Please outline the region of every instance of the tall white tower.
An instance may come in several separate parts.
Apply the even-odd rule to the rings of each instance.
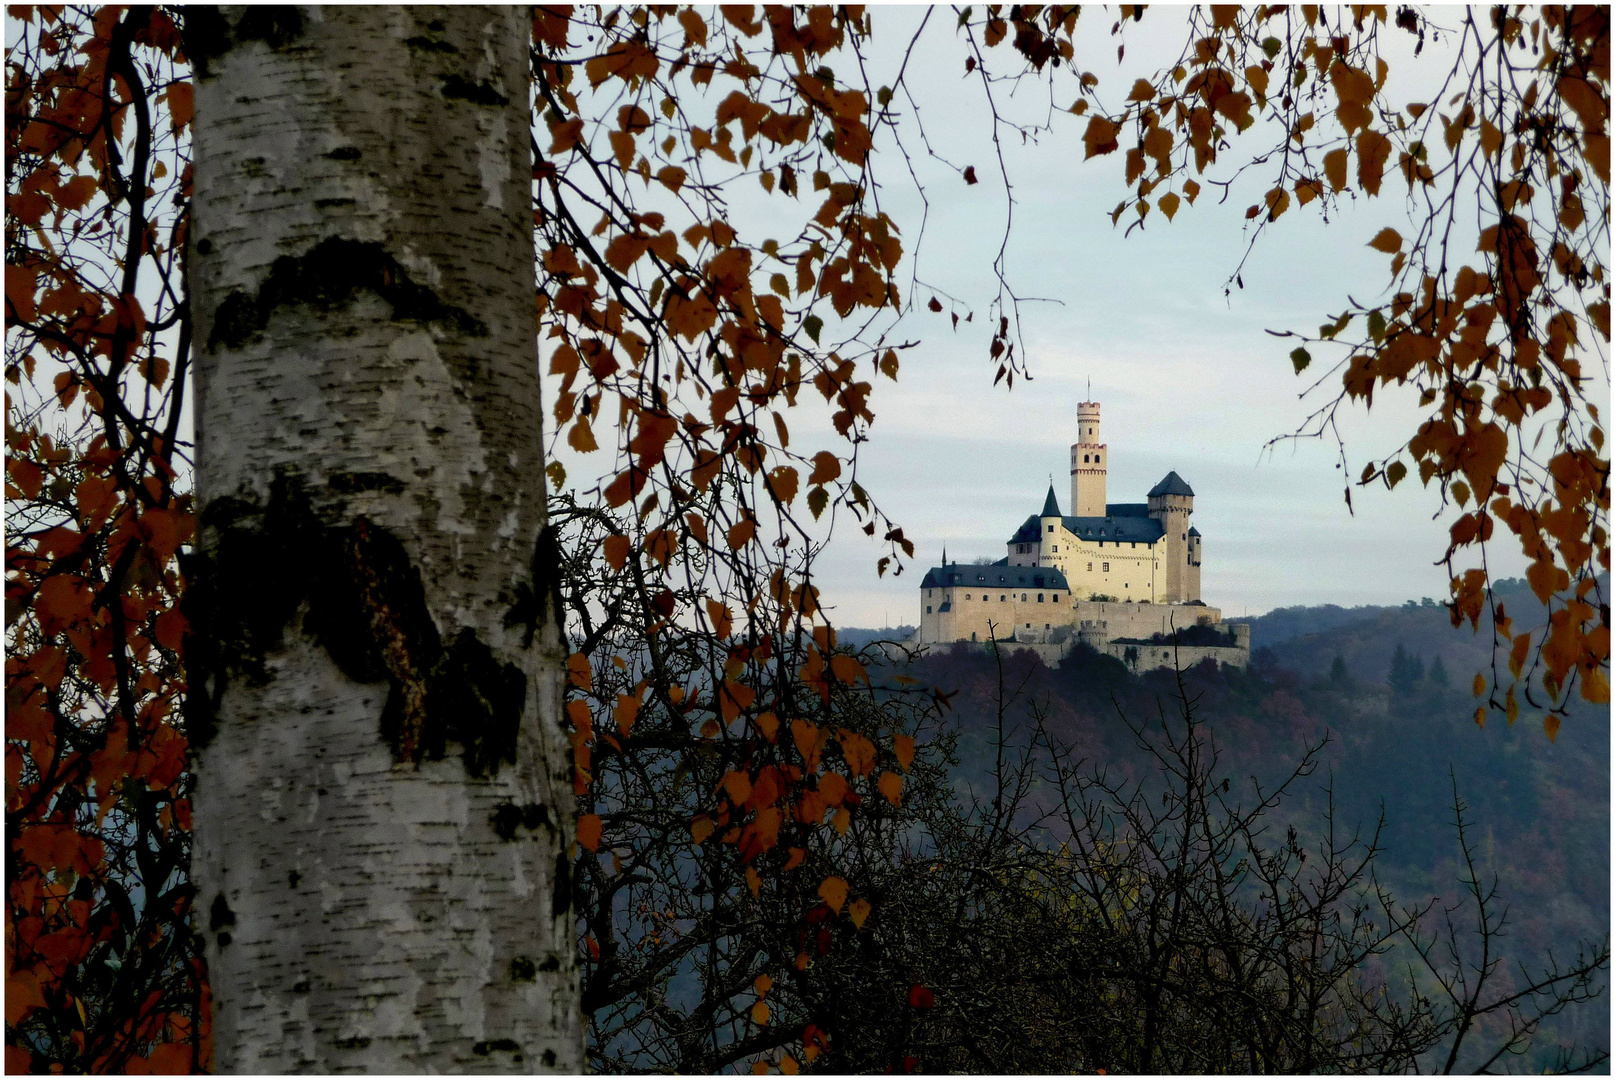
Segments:
[[[1100,405],[1096,402],[1080,402],[1078,406],[1079,441],[1071,446],[1070,488],[1071,492],[1071,515],[1079,517],[1104,517],[1106,512],[1106,493],[1107,447],[1100,442]]]

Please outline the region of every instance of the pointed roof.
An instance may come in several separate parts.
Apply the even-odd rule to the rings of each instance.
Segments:
[[[1191,487],[1175,471],[1171,471],[1156,485],[1149,491],[1148,496],[1153,497],[1168,495],[1193,497],[1194,493]]]
[[[1040,517],[1059,517],[1061,514],[1056,497],[1054,489],[1051,482]]]

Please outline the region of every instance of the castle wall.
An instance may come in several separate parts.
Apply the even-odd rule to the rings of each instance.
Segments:
[[[1220,609],[1203,605],[1172,605],[1137,602],[1100,602],[1072,599],[1075,594],[1064,590],[1026,588],[1012,591],[967,582],[940,588],[922,589],[919,641],[930,643],[1006,640],[1013,635],[1019,639],[1060,640],[1091,632],[1099,640],[1150,637],[1199,624],[1218,625],[1223,621]],[[968,576],[971,566],[959,566],[959,570]]]
[[[967,582],[940,588],[922,588],[919,638],[921,642],[990,641],[994,636],[1003,641],[1014,635],[1048,637],[1063,629],[1065,634],[1073,633],[1072,593],[1067,590],[1020,588],[1014,590]],[[972,567],[964,564],[956,569],[968,577]]]
[[[1101,651],[1120,660],[1136,673],[1161,668],[1187,670],[1208,659],[1244,670],[1249,665],[1250,653],[1248,646],[1186,646],[1158,645],[1132,645],[1109,641]]]
[[[1073,616],[1079,628],[1085,631],[1093,630],[1107,638],[1147,638],[1157,634],[1169,634],[1175,629],[1184,629],[1197,624],[1218,626],[1222,623],[1221,609],[1203,605],[1087,602],[1073,603]]]

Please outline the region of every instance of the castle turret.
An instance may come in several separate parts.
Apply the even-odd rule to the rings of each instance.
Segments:
[[[1048,566],[1055,565],[1058,561],[1053,552],[1053,540],[1062,521],[1062,517],[1053,486],[1051,482],[1039,519],[1039,554],[1038,565]]]
[[[1106,446],[1100,442],[1100,405],[1096,402],[1080,402],[1078,406],[1079,441],[1070,448],[1071,515],[1079,517],[1104,517],[1106,512]]]
[[[1198,533],[1191,544],[1189,519],[1193,511],[1193,489],[1173,470],[1148,492],[1149,515],[1161,524],[1166,547],[1163,567],[1165,581],[1160,600],[1167,603],[1183,603],[1199,600]]]

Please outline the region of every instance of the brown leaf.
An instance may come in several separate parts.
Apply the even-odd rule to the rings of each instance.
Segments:
[[[1118,126],[1103,116],[1095,115],[1090,120],[1083,137],[1085,148],[1085,159],[1113,152],[1118,148],[1117,134],[1119,130]]]
[[[1390,140],[1384,135],[1372,129],[1365,129],[1358,137],[1356,148],[1358,156],[1358,182],[1369,195],[1378,194],[1392,147]],[[1326,155],[1326,170],[1328,167],[1328,160]]]
[[[1394,254],[1400,251],[1403,243],[1401,235],[1395,230],[1386,226],[1368,244],[1371,248],[1389,254]]]
[[[1324,164],[1325,174],[1333,190],[1337,192],[1344,190],[1347,182],[1348,151],[1344,148],[1340,148],[1327,153],[1324,158]]]

